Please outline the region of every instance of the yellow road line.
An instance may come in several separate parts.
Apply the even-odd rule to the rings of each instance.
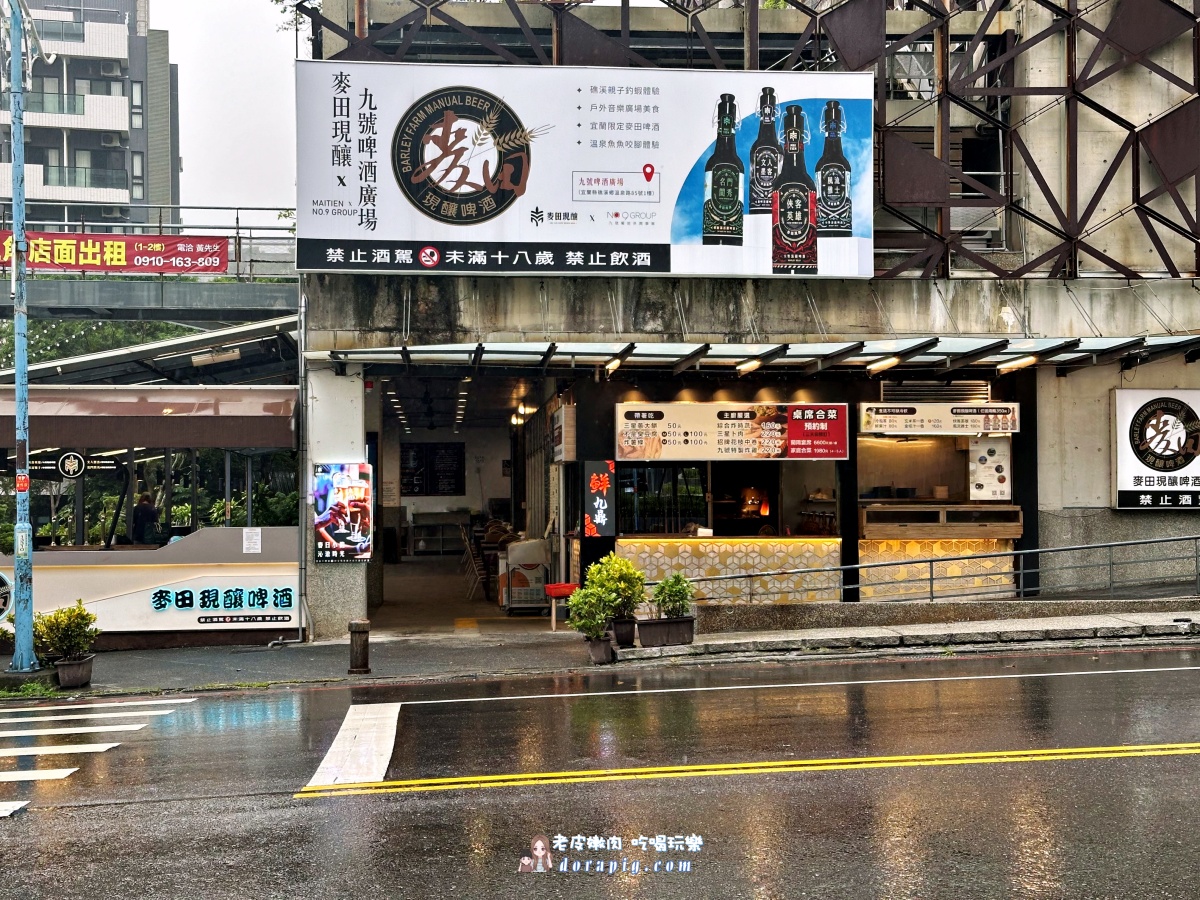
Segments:
[[[312,785],[295,794],[296,798],[469,789],[670,778],[788,773],[878,768],[911,767],[1125,758],[1200,754],[1200,742],[1101,747],[1060,748],[873,757],[809,759],[720,764],[488,775],[405,780],[330,786]]]

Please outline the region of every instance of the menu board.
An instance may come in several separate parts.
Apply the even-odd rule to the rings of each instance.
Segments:
[[[1004,436],[989,438],[973,438],[969,441],[970,453],[969,479],[970,483],[970,500],[1012,500],[1011,438]]]
[[[465,444],[461,442],[451,443],[409,443],[401,445],[401,496],[464,496],[466,492],[465,459]]]
[[[654,460],[673,461],[771,459],[837,460],[848,458],[848,405],[842,404],[662,403],[617,403],[616,458],[620,461]]]
[[[973,435],[983,433],[1019,433],[1019,403],[1004,404],[988,403],[980,404],[919,403],[905,404],[860,404],[860,431],[864,433],[889,434],[924,434]]]

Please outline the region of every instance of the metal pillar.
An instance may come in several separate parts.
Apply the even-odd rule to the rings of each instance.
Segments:
[[[173,451],[170,447],[164,451],[164,478],[163,509],[164,529],[169,541],[173,520],[172,515],[174,487],[173,468]]]
[[[77,547],[87,543],[87,536],[85,496],[86,465],[85,470],[75,479],[74,490],[74,510],[75,528],[74,543]],[[88,452],[85,450],[81,452],[86,457]]]
[[[224,517],[223,526],[227,528],[231,526],[231,500],[232,496],[231,487],[231,452],[227,449],[224,453],[224,488],[225,494]]]
[[[252,477],[252,457],[248,455],[245,458],[245,491],[246,513],[246,527],[253,527],[253,499],[252,494],[253,490]]]
[[[134,511],[139,496],[139,480],[137,475],[136,456],[134,448],[129,448],[127,455],[127,468],[129,475],[129,488],[125,497],[125,528],[126,536],[132,542],[134,535],[133,529]]]
[[[198,474],[198,468],[197,451],[192,448],[191,453],[190,482],[191,504],[191,511],[190,528],[193,533],[198,529],[198,513],[197,509],[198,499],[198,486],[197,482]]]
[[[14,651],[9,670],[14,673],[33,672],[40,668],[33,646],[33,593],[32,536],[29,502],[29,460],[28,378],[26,268],[27,240],[25,230],[26,207],[24,155],[24,25],[21,4],[18,0],[10,0],[10,94],[12,161],[13,253],[11,288],[14,316],[16,403],[16,523],[14,533]]]

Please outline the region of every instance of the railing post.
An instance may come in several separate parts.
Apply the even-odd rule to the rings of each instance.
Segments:
[[[1024,554],[1018,552],[1017,557],[1017,579],[1018,599],[1024,599]]]
[[[1197,594],[1200,595],[1200,540],[1193,540],[1193,555]]]
[[[753,576],[747,573],[747,586],[748,602],[752,603],[754,599]]]
[[[934,600],[934,560],[929,560],[929,576],[930,596],[929,598],[931,602]]]
[[[1110,597],[1113,595],[1114,589],[1113,566],[1113,562],[1114,556],[1113,552],[1114,548],[1110,545],[1108,548],[1108,590]]]

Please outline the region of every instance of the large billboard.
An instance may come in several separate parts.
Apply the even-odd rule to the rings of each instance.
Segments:
[[[1175,389],[1149,390],[1113,389],[1113,507],[1121,509],[1163,510],[1176,509],[1191,511],[1200,509],[1200,465],[1195,462],[1200,453],[1200,391]]]
[[[297,65],[298,135],[297,259],[301,271],[499,274],[862,277],[872,276],[872,74],[669,70],[299,61]]]

